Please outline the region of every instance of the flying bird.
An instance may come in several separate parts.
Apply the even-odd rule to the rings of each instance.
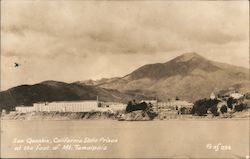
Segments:
[[[14,65],[14,67],[19,67],[20,65],[20,64],[15,62]]]

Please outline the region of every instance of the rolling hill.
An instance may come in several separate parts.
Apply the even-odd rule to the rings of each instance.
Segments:
[[[145,99],[146,97],[138,95],[138,96],[131,93],[129,94],[122,93],[116,90],[102,88],[100,87],[86,85],[74,83],[70,83],[70,84],[62,82],[52,81],[47,81],[32,85],[23,85],[12,88],[5,91],[0,92],[0,108],[3,109],[9,110],[17,106],[23,105],[26,106],[30,106],[34,103],[38,102],[42,102],[61,101],[85,100],[96,100],[97,95],[100,101],[110,101],[127,103],[129,100],[136,99],[140,100],[141,99]]]

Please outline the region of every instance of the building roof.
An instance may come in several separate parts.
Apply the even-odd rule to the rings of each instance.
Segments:
[[[178,100],[174,100],[176,101],[163,102],[159,102],[159,104],[165,104],[171,106],[179,106],[192,107],[193,105],[194,104],[186,101]]]
[[[235,99],[239,99],[243,97],[245,95],[243,95],[239,93],[234,93],[230,94],[230,98],[231,97]]]
[[[178,105],[189,106],[194,104],[186,101],[176,100],[178,101],[174,101],[174,104]]]
[[[157,100],[143,100],[140,102],[153,103],[157,103]]]
[[[38,102],[33,104],[39,104],[52,103],[74,103],[87,102],[99,102],[101,101],[93,100],[80,100],[76,101],[59,101],[45,102]]]

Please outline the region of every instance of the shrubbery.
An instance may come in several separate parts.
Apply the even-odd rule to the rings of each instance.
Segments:
[[[215,116],[219,116],[217,105],[215,105],[210,108],[211,113]]]
[[[233,104],[237,103],[237,100],[231,97],[229,97],[227,101],[227,104],[228,108],[232,109],[233,108]]]
[[[243,103],[239,103],[241,104],[235,105],[235,111],[242,111],[247,108],[247,105]]]
[[[151,120],[155,118],[158,114],[152,111],[146,111],[147,114]]]
[[[217,99],[202,99],[198,100],[195,102],[191,112],[192,114],[201,116],[206,115],[208,110],[215,116],[218,116],[220,111],[223,114],[228,112],[228,108],[229,108],[237,112],[242,111],[249,108],[248,106],[250,102],[248,104],[248,101],[243,101],[240,99],[234,99],[233,97],[229,97],[228,99],[224,98],[222,99],[221,100],[226,102],[226,104],[222,105],[222,107],[218,110],[217,104],[221,101]]]
[[[155,118],[158,114],[154,112],[152,108],[153,106],[150,102],[150,104],[145,103],[147,102],[137,103],[130,101],[129,101],[125,111],[125,113],[129,113],[135,111],[141,110],[143,111],[142,116],[143,117],[145,117],[146,113],[150,119],[151,120]]]
[[[188,108],[182,107],[180,110],[180,114],[186,114],[186,109]]]
[[[205,105],[200,105],[198,106],[199,105],[195,106],[194,105],[192,113],[195,114],[199,115],[200,116],[206,115],[207,114],[207,110],[208,110]]]
[[[129,101],[125,111],[127,113],[138,110],[145,110],[150,108],[146,105],[148,104],[144,102],[140,103],[136,104],[138,103],[134,104],[130,101]]]
[[[219,100],[215,99],[214,100],[210,99],[203,99],[199,100],[195,102],[192,110],[192,114],[196,114],[197,115],[202,116],[207,114],[208,109],[210,109],[211,112],[215,115],[217,116],[217,113],[215,113],[215,109],[217,109],[217,104],[219,103]],[[215,106],[216,108],[212,108],[213,107]],[[211,111],[211,107],[212,109],[212,111]]]
[[[222,114],[227,113],[227,109],[228,109],[226,105],[223,105],[220,109],[220,111]]]

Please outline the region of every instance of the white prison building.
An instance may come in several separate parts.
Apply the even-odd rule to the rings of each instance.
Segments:
[[[157,103],[158,109],[158,111],[169,111],[177,108],[179,110],[183,107],[187,108],[191,108],[193,107],[193,103],[187,102],[188,101],[174,100],[176,101],[163,102],[159,102]]]
[[[117,103],[109,102],[106,103],[95,100],[86,100],[82,101],[63,101],[51,102],[35,103],[34,102],[33,107],[26,107],[24,106],[16,107],[16,111],[23,112],[30,112],[34,111],[39,112],[85,112],[98,111],[102,112],[109,111],[113,112],[114,111],[122,110],[126,108],[126,105],[121,103]]]
[[[64,112],[88,112],[93,111],[98,109],[99,103],[98,101],[94,100],[92,101],[62,101],[47,103],[48,102],[42,103],[34,103],[34,107],[35,111],[45,111],[49,112],[53,111]]]
[[[103,105],[101,106],[108,108],[109,108],[114,111],[120,111],[125,110],[127,105],[122,103],[112,102],[105,102],[101,104]]]
[[[35,111],[34,107],[32,106],[27,107],[21,106],[19,106],[15,108],[17,110],[15,111],[26,113],[26,112],[30,112]]]

